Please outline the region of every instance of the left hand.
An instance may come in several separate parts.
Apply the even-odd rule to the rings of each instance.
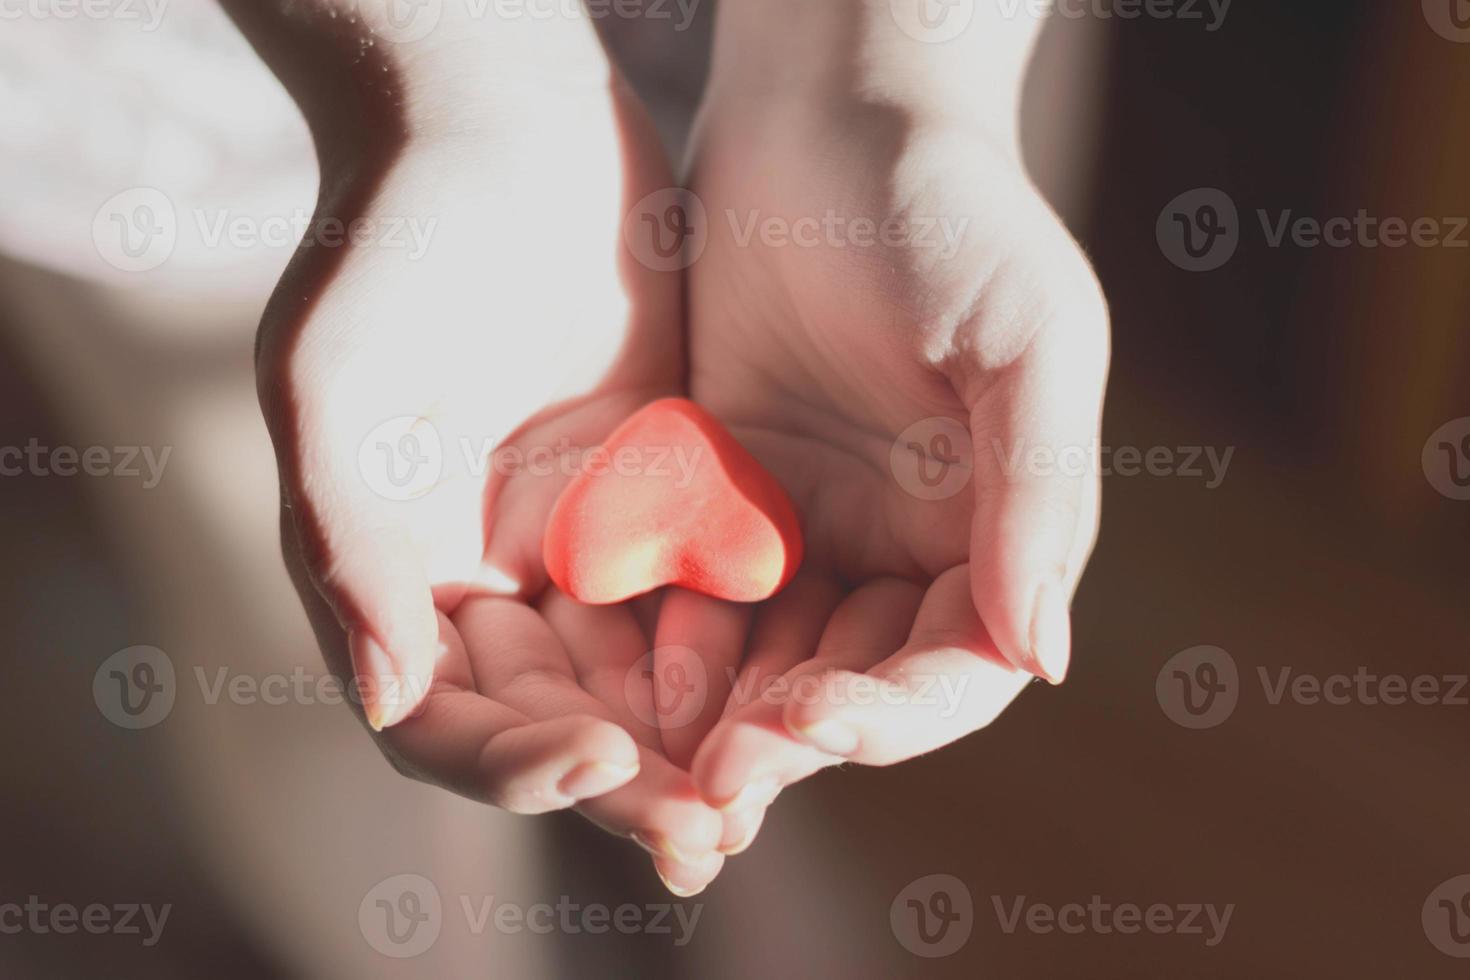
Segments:
[[[775,111],[737,85],[711,86],[690,184],[708,214],[708,246],[688,271],[692,397],[716,413],[791,493],[803,520],[808,557],[795,583],[751,612],[699,597],[679,597],[674,624],[660,623],[660,642],[678,642],[702,652],[717,704],[678,736],[673,758],[692,757],[695,780],[706,800],[734,811],[768,804],[780,788],[838,760],[885,766],[937,748],[992,722],[1035,674],[1059,684],[1070,661],[1069,603],[1096,536],[1099,476],[1086,462],[1098,436],[1108,354],[1106,305],[1085,258],[1023,174],[1016,145],[984,129],[876,109],[857,98],[794,99]],[[1054,466],[1034,450],[1065,453]]]

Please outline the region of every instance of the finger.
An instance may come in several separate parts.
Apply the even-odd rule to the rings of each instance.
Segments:
[[[725,827],[718,849],[723,855],[734,856],[743,853],[752,845],[763,823],[768,808],[760,807],[729,812],[725,814]]]
[[[632,610],[646,638],[646,645],[649,650],[653,649],[659,612],[663,597],[663,591],[659,590],[629,600],[628,605]]]
[[[666,756],[674,763],[687,769],[698,747],[723,712],[746,645],[752,614],[752,605],[716,599],[676,587],[668,589],[661,607],[657,628],[653,668],[654,694]]]
[[[471,596],[457,610],[453,621],[464,637],[477,684],[482,692],[535,720],[548,720],[571,715],[586,715],[615,722],[613,711],[578,685],[573,669],[553,630],[536,610],[511,599]],[[640,770],[636,778],[612,792],[584,802],[577,810],[600,826],[622,836],[632,836],[652,852],[678,860],[697,857],[716,849],[723,829],[719,815],[700,801],[690,778],[653,749],[639,747]]]
[[[1083,559],[1096,532],[1095,498],[1099,476],[1093,450],[1098,445],[1102,399],[1108,363],[1106,313],[1100,301],[1075,303],[1076,313],[1055,319],[1037,333],[1027,351],[998,376],[985,379],[967,396],[975,459],[976,506],[972,526],[970,557],[973,601],[996,647],[1010,663],[1059,684],[1065,677],[1070,663],[1070,600]]]
[[[661,750],[662,744],[653,707],[652,682],[642,668],[650,646],[641,626],[627,605],[597,606],[582,604],[551,586],[542,598],[539,608],[565,648],[580,686],[612,711],[614,718],[642,745]]]
[[[519,813],[538,813],[569,807],[586,798],[602,795],[634,779],[639,769],[638,750],[626,732],[610,722],[584,715],[536,723],[520,712],[486,698],[468,686],[472,683],[465,650],[454,626],[441,613],[439,620],[445,650],[438,683],[421,701],[420,709],[378,738],[380,746],[400,772],[472,799]]]
[[[578,806],[578,812],[595,824],[616,835],[627,837],[655,857],[681,863],[698,863],[718,848],[724,833],[724,823],[720,815],[701,801],[688,773],[672,764],[656,750],[642,747],[640,751],[641,768],[638,777],[619,789]]]
[[[636,778],[640,768],[637,746],[626,732],[611,722],[583,714],[536,723],[517,712],[471,691],[441,689],[427,698],[421,711],[384,734],[398,769],[411,777],[447,788],[461,795],[520,814],[536,814],[567,808],[618,789]]]
[[[457,672],[449,682],[463,686],[470,682],[468,666],[460,646],[458,658],[448,656],[440,633],[442,623],[438,613],[430,606],[436,638],[433,649],[436,656],[444,655],[437,667],[432,661],[427,669],[401,670],[392,658],[368,647],[362,639],[345,633],[340,619],[313,578],[289,508],[284,506],[279,517],[284,565],[301,601],[329,670],[341,680],[351,682],[352,689],[361,695],[353,701],[369,725],[377,732],[398,723],[418,709],[431,690],[437,670]]]
[[[692,862],[684,862],[663,858],[654,858],[655,869],[667,889],[673,894],[684,899],[700,894],[718,874],[725,862],[725,855],[718,853],[712,853]]]
[[[800,739],[825,752],[864,764],[887,765],[936,749],[991,723],[1028,683],[1031,675],[1017,670],[1000,656],[977,616],[970,594],[968,567],[960,566],[941,575],[926,593],[906,645],[865,674],[840,671],[824,677],[821,700],[795,700],[786,706],[783,717],[787,729]]]
[[[895,579],[879,579],[863,585],[840,604],[824,632],[814,657],[793,668],[758,700],[722,721],[696,755],[693,772],[703,797],[727,813],[767,807],[781,789],[840,759],[803,739],[792,736],[783,720],[789,705],[826,700],[825,678],[834,672],[863,671],[883,660],[906,641],[924,592],[915,584]]]
[[[333,440],[294,435],[280,449],[283,492],[290,521],[290,536],[285,547],[295,552],[308,580],[329,607],[343,632],[353,671],[368,692],[394,686],[425,693],[430,689],[438,646],[438,619],[428,578],[408,532],[390,511],[393,502],[377,497],[361,474],[328,445]],[[418,703],[385,704],[369,694],[363,706],[367,721],[378,732],[404,720]]]
[[[754,703],[764,689],[791,670],[815,655],[821,637],[844,594],[842,587],[833,577],[803,569],[785,589],[756,608],[747,651],[741,663],[739,674],[723,712],[723,717],[728,717],[746,705]]]

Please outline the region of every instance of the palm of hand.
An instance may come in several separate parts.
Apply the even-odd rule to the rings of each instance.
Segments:
[[[708,217],[708,242],[690,271],[691,396],[710,407],[791,492],[803,517],[809,556],[797,583],[759,609],[725,717],[701,746],[693,771],[705,795],[719,799],[754,784],[760,798],[842,757],[883,765],[937,747],[992,720],[1028,679],[1009,668],[1028,637],[1015,609],[1030,605],[1026,563],[1054,563],[1062,580],[1074,583],[1091,543],[1096,511],[1096,482],[1014,486],[1004,466],[1017,443],[1087,439],[1106,362],[1105,319],[1087,266],[1010,158],[969,133],[886,124],[884,113],[849,113],[843,123],[728,109],[708,112],[691,184]],[[1057,388],[1074,384],[1083,407],[1053,409]],[[1044,544],[1018,560],[1010,541],[1033,532]]]

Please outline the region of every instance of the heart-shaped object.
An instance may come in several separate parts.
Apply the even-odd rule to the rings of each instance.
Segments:
[[[559,589],[586,604],[611,604],[670,584],[731,601],[752,602],[770,597],[790,582],[802,558],[803,544],[796,511],[782,487],[709,413],[688,400],[671,398],[649,403],[616,429],[557,500],[548,522],[543,551],[547,570]]]

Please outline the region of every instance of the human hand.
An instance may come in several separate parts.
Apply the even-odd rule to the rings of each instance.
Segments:
[[[784,20],[757,1],[732,6],[717,30],[715,69],[699,126],[690,186],[708,216],[708,240],[688,271],[692,397],[712,410],[789,489],[803,518],[808,559],[796,583],[755,610],[753,622],[706,619],[691,629],[711,676],[736,676],[717,688],[712,732],[692,728],[695,779],[706,799],[735,811],[769,802],[779,788],[837,760],[888,765],[944,745],[991,722],[1035,674],[1060,683],[1070,660],[1069,603],[1096,534],[1099,476],[1080,468],[1027,466],[1035,449],[1081,452],[1096,443],[1108,356],[1106,307],[1086,260],[1024,175],[1014,134],[1015,85],[929,87],[958,62],[897,33],[885,7],[864,1],[854,23],[806,9]],[[975,60],[982,75],[997,63],[1024,63],[1010,51]],[[980,89],[1001,106],[955,103]],[[755,56],[721,57],[723,44]]]
[[[658,741],[595,695],[600,673],[583,686],[579,668],[647,651],[630,609],[589,610],[548,592],[540,545],[550,507],[575,471],[577,457],[641,405],[682,387],[679,275],[648,269],[629,256],[622,228],[634,201],[672,183],[661,147],[641,107],[607,63],[588,20],[488,24],[484,48],[469,26],[451,23],[443,36],[395,47],[367,20],[311,37],[318,51],[262,49],[306,88],[295,92],[315,133],[324,176],[317,218],[377,231],[418,222],[422,254],[392,248],[376,237],[302,249],[285,275],[261,323],[258,372],[262,404],[277,451],[283,487],[283,537],[287,560],[332,671],[359,683],[365,717],[385,755],[405,774],[523,814],[575,806],[597,823],[654,851],[659,872],[681,894],[699,890],[720,868],[719,846],[745,833],[700,802],[687,775],[663,759]],[[340,47],[362,54],[347,82],[302,67],[333,64]],[[593,621],[620,640],[589,650],[582,624]],[[260,7],[238,12],[261,45]]]

